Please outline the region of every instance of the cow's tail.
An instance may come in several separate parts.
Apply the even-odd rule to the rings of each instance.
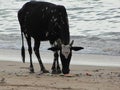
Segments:
[[[24,41],[24,33],[21,31],[22,42],[21,53],[23,63],[25,63],[25,54]]]

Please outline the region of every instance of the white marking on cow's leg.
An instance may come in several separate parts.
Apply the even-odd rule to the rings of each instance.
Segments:
[[[70,46],[68,45],[62,45],[62,53],[65,57],[67,59],[70,53]]]

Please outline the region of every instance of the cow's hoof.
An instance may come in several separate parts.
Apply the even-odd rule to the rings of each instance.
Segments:
[[[30,68],[30,73],[34,73],[34,69],[32,68]]]
[[[52,74],[61,74],[61,70],[60,69],[58,70],[52,70]]]
[[[57,71],[56,70],[52,70],[52,74],[57,74]]]
[[[59,68],[57,71],[57,74],[61,74],[62,72]]]

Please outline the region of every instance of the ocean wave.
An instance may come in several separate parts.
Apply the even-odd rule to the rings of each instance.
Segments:
[[[77,53],[82,54],[80,53],[87,54],[99,54],[104,55],[102,54],[107,55],[120,55],[120,42],[113,40],[115,39],[110,40],[96,37],[91,37],[87,36],[89,37],[83,36],[71,36],[71,41],[74,40],[74,45],[72,46],[79,46],[84,47],[84,50],[76,52],[73,53]],[[0,38],[3,38],[0,41],[0,48],[13,49],[20,49],[21,47],[21,37],[19,36],[14,36],[10,37],[10,36],[6,38],[6,36],[0,36]],[[46,42],[42,42],[40,48],[40,50],[45,51],[47,51],[47,48],[51,47],[48,41],[44,41]],[[25,47],[27,50],[27,44],[25,39]],[[32,40],[32,47],[34,43],[33,42]]]
[[[110,39],[112,40],[108,39],[95,37],[91,37],[87,36],[89,37],[83,36],[73,36],[71,37],[73,41],[74,39],[75,41],[75,46],[80,46],[84,47],[84,50],[83,50],[78,53],[96,54],[100,54],[109,55],[120,55],[120,42],[118,42],[120,39],[117,41],[114,39]]]

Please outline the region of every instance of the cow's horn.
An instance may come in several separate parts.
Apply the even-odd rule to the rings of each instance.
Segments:
[[[70,46],[72,46],[74,42],[74,40],[72,40],[70,44]]]

